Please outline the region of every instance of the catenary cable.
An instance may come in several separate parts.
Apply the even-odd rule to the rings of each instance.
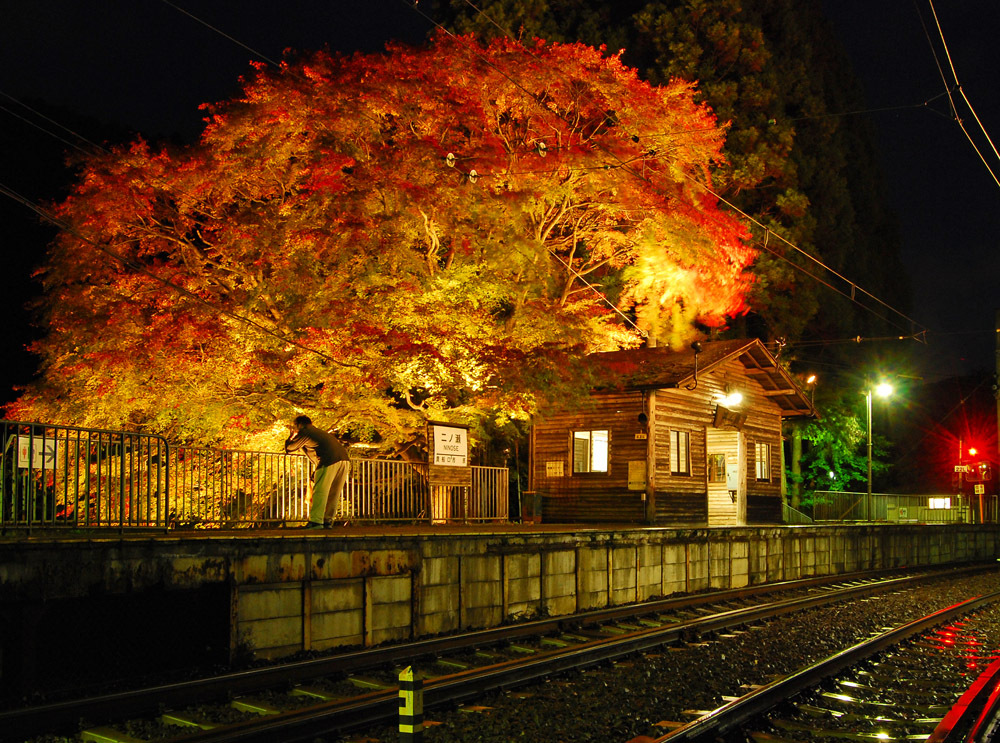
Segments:
[[[849,299],[876,316],[902,330],[912,330],[913,327],[924,328],[922,325],[824,264],[819,260],[762,224],[719,195],[701,181],[686,174],[682,173],[688,180],[697,185],[767,233],[772,234],[790,247],[804,255],[818,265],[847,283],[853,289]],[[911,328],[907,329],[880,315],[871,308],[857,301],[854,295],[855,290],[860,291],[887,309],[911,323]],[[437,28],[451,36],[455,36],[451,31],[425,13],[412,0],[400,0]],[[480,55],[480,59],[517,87],[534,99],[530,92],[519,82]],[[641,173],[619,161],[618,167],[636,177],[649,182]],[[468,0],[464,0],[468,5],[488,18],[490,17]],[[791,265],[813,278],[817,278],[806,272],[798,265],[789,261]],[[492,23],[502,30],[502,26],[489,19]],[[606,151],[612,157],[618,159],[614,154]],[[508,38],[515,39],[507,32]]]

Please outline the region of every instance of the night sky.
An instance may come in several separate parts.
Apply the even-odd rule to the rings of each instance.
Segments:
[[[59,125],[88,136],[109,137],[109,132],[142,133],[147,139],[189,141],[201,130],[201,103],[227,99],[239,92],[239,78],[257,56],[242,45],[276,61],[286,48],[378,51],[389,37],[419,43],[431,24],[401,0],[240,0],[177,0],[177,4],[218,29],[211,30],[163,0],[6,0],[0,28],[0,185],[39,202],[59,200],[68,178],[59,166],[73,136]],[[823,4],[863,83],[869,108],[908,107],[872,115],[893,205],[899,217],[914,296],[910,316],[931,330],[927,346],[916,348],[915,359],[929,375],[964,373],[993,366],[995,308],[1000,307],[1000,250],[1000,189],[950,115],[942,81],[917,11],[919,7],[943,64],[947,66],[927,0],[829,0]],[[21,348],[33,337],[25,305],[39,290],[28,278],[52,234],[28,208],[0,195],[3,263],[0,302],[4,318],[0,376],[0,403],[12,398],[11,385],[30,380],[34,362]],[[936,9],[959,81],[987,131],[1000,139],[1000,43],[1000,4],[993,0],[937,0]],[[966,109],[960,115],[999,177],[1000,161]],[[23,101],[52,120],[45,121],[10,98]],[[848,277],[864,288],[865,279],[847,272]]]

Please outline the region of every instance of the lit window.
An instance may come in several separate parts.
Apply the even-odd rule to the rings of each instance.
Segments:
[[[609,430],[595,430],[591,431],[573,431],[573,473],[602,472],[608,472],[609,450]]]
[[[684,431],[676,431],[672,430],[670,433],[670,467],[672,475],[690,475],[690,470],[689,433]]]
[[[757,442],[755,446],[756,460],[756,479],[759,481],[770,481],[771,477],[771,468],[770,445],[767,443]]]

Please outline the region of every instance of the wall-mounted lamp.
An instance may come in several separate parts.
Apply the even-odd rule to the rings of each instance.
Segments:
[[[743,402],[743,396],[741,392],[735,390],[731,391],[727,388],[725,392],[715,393],[715,398],[718,404],[725,408],[730,409],[737,407]]]
[[[691,347],[694,352],[694,373],[693,384],[685,386],[685,389],[690,390],[696,389],[698,384],[698,357],[702,350],[702,346],[700,342],[696,341],[691,344]]]

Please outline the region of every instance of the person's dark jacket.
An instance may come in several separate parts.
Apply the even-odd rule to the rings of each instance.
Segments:
[[[348,450],[335,437],[311,424],[307,424],[294,436],[286,440],[284,447],[286,453],[303,452],[313,464],[321,467],[330,465],[340,461],[349,460]]]

